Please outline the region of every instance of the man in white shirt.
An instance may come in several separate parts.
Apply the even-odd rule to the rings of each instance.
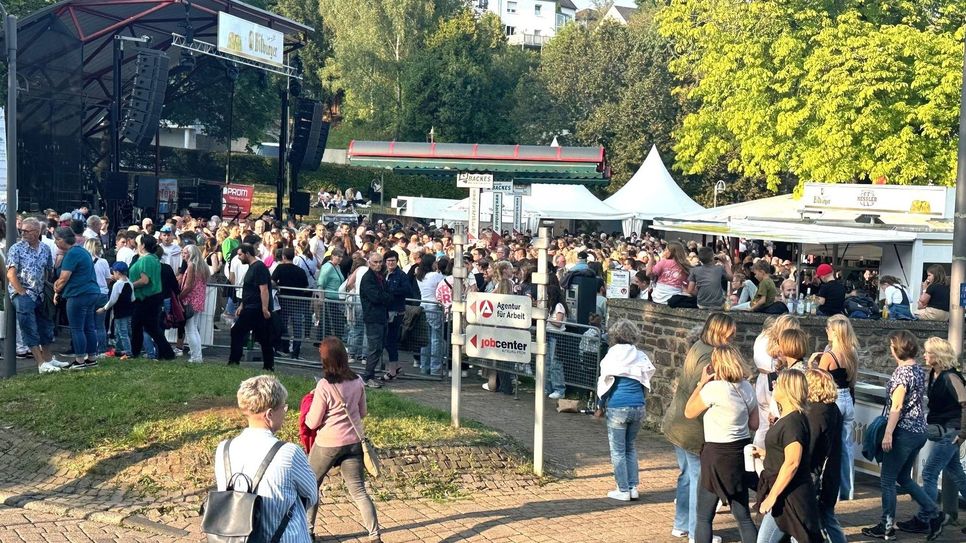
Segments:
[[[86,219],[86,228],[83,233],[84,240],[99,239],[99,233],[101,229],[101,220],[99,216],[95,215],[92,215]]]
[[[323,265],[325,256],[326,248],[324,241],[326,230],[324,224],[318,223],[315,228],[315,234],[309,240],[309,248],[316,263],[316,269],[319,269]]]
[[[169,225],[165,225],[160,231],[161,246],[163,250],[161,261],[169,265],[178,274],[182,262],[180,245],[176,242],[173,227]]]
[[[129,239],[127,231],[122,231],[117,233],[116,242],[116,261],[120,261],[130,266],[136,251],[131,247],[133,240]]]

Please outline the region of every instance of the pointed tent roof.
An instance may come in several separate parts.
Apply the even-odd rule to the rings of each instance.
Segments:
[[[532,184],[531,195],[523,197],[523,216],[560,219],[611,220],[620,220],[630,217],[629,213],[617,210],[601,201],[582,185],[562,185]],[[448,208],[445,213],[446,219],[466,220],[469,207],[469,198],[465,198]],[[492,213],[492,191],[483,191],[480,203],[480,214],[488,219]],[[505,222],[512,222],[513,210],[513,197],[503,197],[503,214]]]
[[[689,197],[676,183],[664,165],[656,146],[652,147],[643,164],[627,183],[615,193],[603,202],[620,211],[634,213],[636,219],[650,220],[658,216],[666,216],[703,210],[704,208]]]

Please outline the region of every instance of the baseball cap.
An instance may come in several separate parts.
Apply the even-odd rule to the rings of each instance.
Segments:
[[[834,273],[834,269],[831,265],[823,263],[824,264],[819,265],[816,271],[816,275],[819,277],[823,277],[830,274]]]
[[[169,225],[164,225],[166,226],[162,227],[160,231],[163,233],[171,233],[173,232],[173,228]]]
[[[59,218],[60,221],[71,221],[73,216],[69,213],[64,212],[66,213],[61,214]]]
[[[119,261],[114,263],[111,267],[112,271],[119,272],[125,274],[127,274],[129,270],[128,266],[124,261]]]

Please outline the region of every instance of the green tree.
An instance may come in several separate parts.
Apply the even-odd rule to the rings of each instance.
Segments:
[[[510,143],[515,136],[507,105],[513,94],[517,82],[533,60],[532,55],[515,48],[508,48],[499,18],[490,13],[477,17],[468,9],[441,22],[438,28],[426,41],[425,47],[417,54],[404,77],[404,92],[408,97],[404,105],[401,138],[422,141],[432,128],[438,141],[484,143]]]
[[[436,27],[439,20],[454,13],[461,4],[460,0],[371,0],[367,2],[348,0],[319,0],[320,12],[333,34],[332,43],[333,57],[324,71],[324,77],[339,75],[338,87],[345,92],[344,113],[348,121],[363,120],[388,130],[395,138],[402,132],[402,112],[407,99],[404,93],[404,76],[416,53],[423,47],[427,35]]]
[[[729,170],[741,176],[764,180],[773,191],[786,179],[798,181],[850,182],[883,178],[895,183],[954,182],[956,134],[962,63],[961,37],[955,36],[966,7],[966,1],[905,1],[885,3],[850,0],[787,0],[780,2],[735,2],[728,0],[673,0],[660,14],[660,30],[673,44],[676,55],[670,67],[678,79],[677,91],[685,101],[686,114],[676,136],[677,165],[692,175],[710,172],[726,160]]]

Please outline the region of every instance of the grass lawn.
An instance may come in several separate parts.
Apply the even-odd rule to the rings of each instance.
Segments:
[[[79,474],[99,473],[106,478],[116,478],[117,482],[138,484],[140,475],[125,477],[124,473],[140,455],[176,454],[173,462],[180,464],[181,477],[200,485],[207,484],[210,477],[210,458],[217,442],[236,433],[245,426],[245,420],[235,406],[235,395],[240,381],[259,373],[253,369],[207,364],[105,359],[97,369],[41,375],[31,373],[0,382],[0,403],[6,407],[0,418],[3,422],[54,441],[74,453],[65,467]],[[497,432],[471,423],[459,429],[450,427],[448,413],[426,407],[386,391],[366,391],[370,411],[365,423],[367,436],[380,448],[444,445],[489,445],[503,443],[503,438]],[[314,388],[314,379],[278,374],[289,392],[289,409],[280,438],[297,442],[298,407],[303,395]],[[165,481],[155,478],[142,484],[160,492],[179,484],[178,478]]]

